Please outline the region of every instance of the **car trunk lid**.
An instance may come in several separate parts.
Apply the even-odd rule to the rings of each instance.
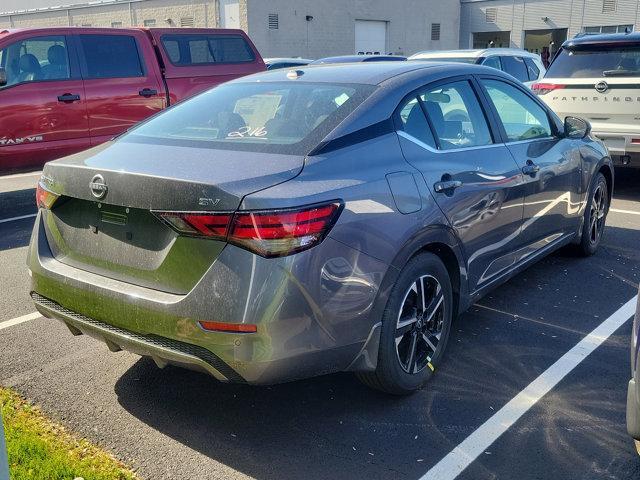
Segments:
[[[102,146],[90,151],[47,164],[43,173],[43,185],[61,196],[50,211],[45,210],[43,217],[47,238],[56,259],[63,263],[113,279],[177,294],[186,294],[204,274],[225,246],[223,241],[179,235],[153,214],[154,210],[189,211],[236,211],[243,196],[294,178],[301,170],[304,162],[303,156],[240,152],[205,148],[181,147],[166,148],[161,145],[120,141],[108,146]]]

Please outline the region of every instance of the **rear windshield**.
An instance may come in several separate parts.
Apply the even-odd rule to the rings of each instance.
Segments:
[[[608,46],[590,47],[582,47],[574,49],[561,49],[547,71],[546,77],[555,78],[582,78],[605,77],[635,77],[640,76],[640,45],[635,46],[615,47]]]
[[[171,108],[142,124],[123,137],[123,141],[152,141],[156,143],[278,153],[305,154],[311,150],[376,88],[370,85],[312,83],[299,83],[292,81],[285,83],[232,83],[219,86]]]
[[[244,38],[238,35],[179,34],[162,35],[161,40],[166,53],[173,65],[180,66],[225,63],[240,63],[251,62],[255,60],[254,53]]]

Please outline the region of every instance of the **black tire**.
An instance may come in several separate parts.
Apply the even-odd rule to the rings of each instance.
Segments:
[[[357,374],[361,382],[371,388],[395,395],[409,395],[424,386],[439,364],[447,344],[452,324],[453,298],[451,283],[447,269],[438,257],[430,253],[422,253],[412,258],[402,270],[391,292],[382,316],[382,324],[377,366],[374,372],[361,372]],[[425,299],[420,301],[419,292],[425,293]],[[412,324],[410,320],[402,320],[416,317]],[[401,338],[397,346],[395,338]],[[435,344],[435,351],[431,350]]]
[[[605,227],[606,219],[609,209],[609,198],[608,185],[606,179],[603,174],[599,172],[594,178],[590,187],[587,205],[585,209],[582,229],[580,243],[576,244],[574,250],[578,255],[586,257],[595,254],[601,242]],[[594,236],[594,223],[597,231]]]

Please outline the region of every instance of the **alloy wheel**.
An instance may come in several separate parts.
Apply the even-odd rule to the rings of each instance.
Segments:
[[[402,368],[406,373],[413,374],[418,373],[428,366],[435,355],[441,338],[445,313],[445,306],[443,290],[437,279],[430,275],[424,275],[419,278],[410,286],[405,295],[398,315],[395,334],[395,342],[397,357]]]
[[[607,198],[606,193],[602,184],[599,184],[596,188],[593,194],[590,209],[590,215],[589,238],[592,245],[598,243],[604,229],[606,212],[607,212]]]

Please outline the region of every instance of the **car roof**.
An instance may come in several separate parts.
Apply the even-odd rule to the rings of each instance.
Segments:
[[[369,55],[348,55],[328,57],[322,58],[315,61],[315,62],[320,63],[336,63],[359,62],[364,62],[368,59],[374,58],[378,59],[382,58],[387,59],[392,59],[392,61],[397,61],[400,59],[406,59],[406,57],[394,55],[367,54]]]
[[[471,49],[428,51],[424,51],[418,52],[408,58],[410,60],[414,59],[429,58],[477,58],[489,56],[503,55],[508,56],[535,57],[539,57],[539,55],[522,49],[512,48],[489,48],[485,49]]]
[[[565,48],[571,48],[583,46],[600,45],[636,45],[640,44],[640,33],[633,32],[629,33],[583,35],[566,41],[561,45]]]
[[[286,82],[295,81],[340,84],[360,84],[379,85],[393,78],[396,79],[401,76],[419,70],[427,70],[434,71],[444,69],[449,76],[462,75],[476,73],[498,72],[488,67],[448,62],[404,62],[393,61],[389,62],[365,62],[345,64],[312,64],[304,66],[261,72],[234,80],[229,83],[262,82]],[[292,76],[291,72],[297,72],[298,76]]]
[[[309,63],[315,60],[296,57],[274,57],[272,58],[265,58],[264,61],[267,64],[285,62],[290,62],[292,63],[297,62],[301,62]]]

